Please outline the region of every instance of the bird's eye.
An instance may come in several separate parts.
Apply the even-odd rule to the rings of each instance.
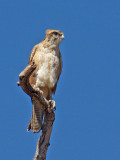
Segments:
[[[58,35],[58,33],[57,32],[53,32],[54,35]]]

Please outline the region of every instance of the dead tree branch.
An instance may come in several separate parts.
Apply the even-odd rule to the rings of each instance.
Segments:
[[[42,130],[42,133],[38,141],[36,151],[35,156],[33,160],[44,160],[46,159],[46,155],[48,147],[50,144],[51,143],[49,143],[52,130],[53,123],[55,119],[55,115],[53,111],[52,113],[48,113],[45,115],[44,126]]]
[[[49,143],[52,130],[53,123],[55,119],[55,115],[53,111],[54,108],[55,110],[55,102],[53,100],[49,100],[49,101],[43,96],[41,91],[32,87],[29,82],[29,78],[30,76],[36,68],[36,67],[33,62],[32,64],[30,64],[20,73],[19,78],[19,82],[17,82],[18,86],[22,86],[21,87],[26,94],[27,94],[39,104],[42,104],[44,108],[40,108],[45,111],[44,123],[42,128],[42,132],[40,137],[38,141],[35,155],[34,160],[46,160],[46,155],[48,147],[51,144]]]

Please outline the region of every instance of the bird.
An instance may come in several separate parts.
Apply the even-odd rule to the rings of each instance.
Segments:
[[[45,38],[41,42],[34,46],[29,57],[28,65],[32,63],[34,63],[36,67],[36,68],[33,72],[29,78],[29,82],[32,87],[40,90],[45,98],[48,100],[52,100],[52,95],[55,94],[57,86],[58,81],[60,77],[62,70],[62,58],[59,46],[61,42],[64,38],[64,33],[59,30],[47,29],[46,32]],[[42,108],[42,104],[39,105],[41,105],[40,107],[36,101],[31,99],[32,101],[32,114],[31,119],[28,125],[27,130],[28,131],[32,130],[33,133],[39,133],[42,128],[43,119],[44,115],[44,111],[40,108]]]

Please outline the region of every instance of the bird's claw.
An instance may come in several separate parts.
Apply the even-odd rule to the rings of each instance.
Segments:
[[[42,95],[43,95],[43,91],[38,88],[34,88],[35,92],[40,93]]]
[[[55,101],[53,100],[49,100],[49,105],[48,112],[51,112],[52,110],[55,111],[56,109]]]

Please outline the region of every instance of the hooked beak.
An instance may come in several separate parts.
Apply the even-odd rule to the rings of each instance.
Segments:
[[[65,38],[63,33],[60,38],[63,39]]]

